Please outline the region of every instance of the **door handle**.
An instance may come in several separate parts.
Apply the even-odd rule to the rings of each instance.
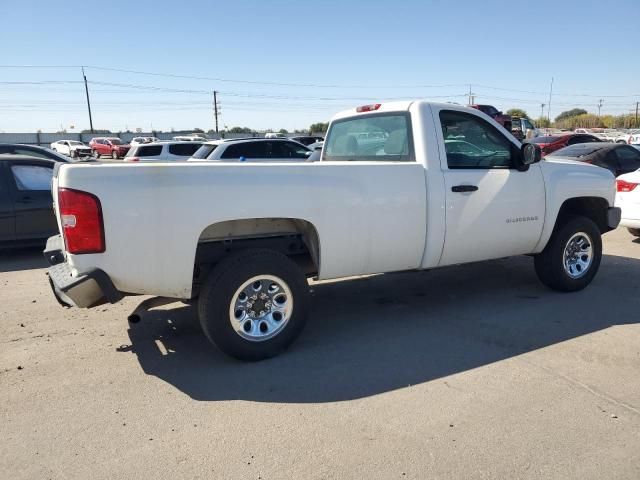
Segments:
[[[451,188],[452,192],[460,193],[469,192],[473,192],[478,190],[478,187],[473,185],[456,185],[458,186],[454,186]]]

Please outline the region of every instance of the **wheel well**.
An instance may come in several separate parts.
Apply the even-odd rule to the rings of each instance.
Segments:
[[[196,251],[193,275],[192,296],[197,296],[201,286],[212,268],[230,253],[251,248],[267,248],[286,255],[295,262],[309,277],[318,274],[320,262],[320,239],[316,228],[309,222],[303,219],[281,218],[249,218],[251,219],[234,220],[221,222],[207,226],[200,234]]]
[[[557,216],[556,225],[561,221],[571,215],[582,215],[594,221],[602,234],[610,230],[607,221],[607,212],[609,205],[606,199],[599,197],[579,197],[568,199],[563,203]]]

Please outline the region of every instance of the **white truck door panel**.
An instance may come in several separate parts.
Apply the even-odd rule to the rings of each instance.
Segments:
[[[539,168],[536,164],[525,173],[510,169],[490,170],[452,170],[445,172],[446,199],[446,224],[445,245],[440,265],[461,263],[528,253],[533,252],[540,236],[545,216],[545,195],[543,178]],[[465,193],[452,192],[452,188],[461,185],[477,186],[478,190]]]
[[[519,171],[515,168],[514,157],[518,154],[519,146],[506,136],[499,125],[473,113],[442,109],[434,113],[434,121],[439,122],[438,134],[440,138],[440,159],[445,181],[446,209],[446,229],[444,247],[439,266],[497,258],[533,252],[542,232],[545,215],[545,192],[544,179],[539,165],[534,165],[526,171]]]

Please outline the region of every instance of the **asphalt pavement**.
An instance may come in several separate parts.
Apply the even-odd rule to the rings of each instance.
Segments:
[[[122,303],[86,310],[61,308],[49,291],[42,256],[37,250],[0,251],[0,479],[437,479],[640,479],[640,242],[620,228],[604,236],[605,255],[598,276],[586,290],[568,295],[550,291],[537,281],[530,257],[510,258],[419,273],[401,273],[313,284],[313,314],[307,329],[288,352],[271,360],[247,364],[225,357],[205,340],[191,307],[178,302],[147,314],[139,324],[129,325],[126,317],[144,297],[127,297]]]

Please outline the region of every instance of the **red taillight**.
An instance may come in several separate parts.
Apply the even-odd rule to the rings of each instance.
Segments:
[[[58,193],[58,200],[61,223],[67,251],[72,254],[81,254],[100,253],[105,251],[104,228],[100,201],[96,196],[86,192],[71,189],[61,188]]]
[[[638,185],[638,183],[633,183],[618,179],[617,181],[616,179],[616,188],[617,192],[630,192],[634,190]]]
[[[356,111],[360,113],[378,110],[381,106],[381,105],[382,104],[378,103],[377,104],[373,104],[360,106],[356,108]]]

